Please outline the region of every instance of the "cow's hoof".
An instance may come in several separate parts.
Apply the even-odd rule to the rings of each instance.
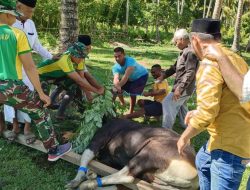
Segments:
[[[65,184],[65,188],[68,189],[72,189],[76,188],[80,185],[82,181],[80,180],[71,180],[66,186]]]
[[[82,190],[95,190],[98,186],[96,180],[88,180],[80,184],[79,189]]]

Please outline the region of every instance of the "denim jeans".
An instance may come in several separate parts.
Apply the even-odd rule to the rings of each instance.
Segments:
[[[186,106],[186,102],[189,98],[191,96],[185,96],[181,97],[176,101],[173,100],[173,91],[166,96],[162,102],[163,117],[162,120],[162,127],[167,128],[172,128],[176,119],[177,114],[178,114],[180,122],[181,127],[186,128],[185,123],[184,125],[184,120],[188,110]]]
[[[245,159],[231,153],[221,150],[217,149],[210,152],[208,152],[207,148],[207,144],[201,147],[201,148],[197,154],[196,159],[196,166],[198,171],[200,188],[202,190],[238,190],[241,182],[242,176],[245,170],[246,166],[241,162]]]

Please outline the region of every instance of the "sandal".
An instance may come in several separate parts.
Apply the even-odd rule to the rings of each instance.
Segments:
[[[18,133],[17,133],[13,131],[8,131],[6,135],[6,137],[9,141],[13,142],[17,139]]]
[[[34,143],[36,141],[36,137],[35,134],[34,134],[30,132],[31,133],[24,134],[25,140],[27,145],[28,144],[29,145]]]

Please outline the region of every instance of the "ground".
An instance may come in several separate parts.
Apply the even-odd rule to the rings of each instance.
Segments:
[[[23,189],[26,190],[49,190],[47,189],[59,190],[64,189],[64,185],[73,178],[77,170],[77,166],[74,165],[61,160],[54,163],[47,162],[47,155],[43,153],[15,143],[9,143],[4,139],[0,138],[0,157],[1,163],[0,172],[0,189],[7,190]],[[113,43],[101,43],[93,47],[93,52],[89,55],[90,59],[85,62],[89,65],[89,69],[96,77],[100,82],[111,83],[112,81],[110,70],[113,64],[113,47],[117,45],[117,43],[125,47],[127,54],[134,57],[148,69],[154,64],[161,64],[163,68],[166,68],[173,63],[178,55],[178,51],[174,46],[167,45],[140,44],[135,46],[130,44],[126,44],[119,42]],[[72,115],[72,111],[67,112],[73,116],[73,120],[60,122],[54,120],[54,123],[57,129],[68,129],[77,128],[79,124],[79,115],[75,114]],[[209,136],[204,132],[192,140],[193,145],[197,151]],[[240,189],[241,190],[245,190],[247,178],[250,174],[250,168],[245,172]],[[195,96],[190,99],[188,105],[191,110],[195,107]],[[173,129],[180,133],[184,130],[180,128],[176,124]],[[250,54],[243,53],[250,66]],[[150,123],[159,126],[161,123],[151,120]],[[167,81],[171,84],[174,82],[172,78]],[[35,56],[36,61],[39,61],[39,57]],[[140,119],[136,121],[142,122],[144,120]]]

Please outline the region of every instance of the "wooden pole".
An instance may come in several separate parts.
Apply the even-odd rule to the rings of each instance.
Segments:
[[[106,176],[114,173],[118,171],[117,170],[101,163],[97,161],[93,160],[92,160],[89,165],[90,170],[91,169],[99,175],[104,176]],[[150,184],[144,181],[137,179],[136,180],[133,184],[122,184],[126,187],[133,190],[155,190],[158,189],[154,187]],[[26,144],[25,138],[24,135],[20,134],[19,134],[16,140],[16,142],[21,144],[27,146],[45,153],[47,153],[47,151],[43,146],[42,142],[40,140],[36,140],[36,142],[30,145]],[[68,153],[61,158],[62,159],[76,165],[80,165],[80,163],[81,155],[78,154],[72,151]],[[6,137],[8,132],[8,130],[7,130],[3,132],[4,137]]]

